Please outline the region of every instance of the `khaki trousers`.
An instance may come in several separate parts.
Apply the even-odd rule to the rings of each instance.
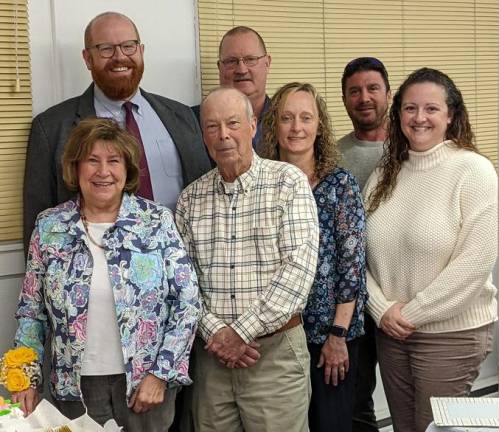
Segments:
[[[476,329],[445,333],[425,333],[415,332],[405,341],[397,341],[378,329],[376,334],[378,357],[383,384],[391,415],[395,432],[424,432],[433,419],[430,402],[430,396],[444,397],[469,395],[473,383],[479,373],[480,365],[491,351],[494,325],[490,324]]]
[[[198,337],[195,342],[193,400],[193,419],[196,432],[210,432],[214,431],[229,432],[272,432],[308,432],[307,416],[311,393],[310,376],[310,360],[303,327],[300,325],[287,331],[259,339],[261,357],[254,367],[239,369],[230,369],[221,364],[216,357],[203,350],[204,342]]]

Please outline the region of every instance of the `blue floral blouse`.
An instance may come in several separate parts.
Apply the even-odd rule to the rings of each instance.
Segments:
[[[344,168],[336,168],[318,184],[313,191],[318,211],[320,233],[318,262],[316,275],[303,316],[304,320],[304,327],[308,343],[323,344],[327,338],[334,319],[337,304],[346,303],[356,300],[356,305],[346,339],[351,340],[363,334],[364,317],[363,312],[367,297],[365,269],[365,216],[360,189],[354,176]]]
[[[172,214],[166,207],[125,193],[116,222],[104,235],[103,242],[110,280],[114,296],[127,382],[127,397],[129,397],[146,374],[151,373],[165,381],[169,387],[191,383],[188,373],[189,355],[196,329],[199,309],[197,277],[175,226]],[[30,242],[26,275],[24,279],[17,313],[18,327],[15,337],[16,345],[30,346],[38,352],[39,358],[43,359],[44,343],[47,333],[51,330],[51,392],[59,400],[80,400],[80,373],[86,338],[86,322],[93,264],[86,234],[80,227],[79,200],[71,200],[39,214]]]

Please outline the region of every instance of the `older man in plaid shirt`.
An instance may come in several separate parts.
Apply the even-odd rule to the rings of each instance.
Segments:
[[[306,177],[300,170],[291,165],[259,158],[253,151],[251,142],[257,125],[249,100],[239,90],[218,87],[208,95],[201,106],[201,122],[205,143],[217,167],[187,187],[180,196],[177,208],[177,224],[198,272],[203,307],[198,339],[195,345],[193,405],[194,426],[197,431],[276,431],[297,432],[308,431],[307,411],[310,394],[309,373],[309,357],[300,317],[316,272],[318,237],[316,205]]]

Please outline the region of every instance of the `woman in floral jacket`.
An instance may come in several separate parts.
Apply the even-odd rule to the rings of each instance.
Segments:
[[[78,417],[87,408],[88,414],[102,424],[112,417],[127,431],[146,431],[167,430],[173,418],[176,387],[192,383],[188,375],[189,355],[195,332],[199,308],[197,278],[175,226],[171,212],[165,207],[134,195],[139,183],[138,149],[133,137],[111,120],[91,119],[79,122],[66,145],[62,161],[64,180],[69,188],[78,191],[78,197],[40,213],[31,239],[26,272],[17,313],[19,326],[15,338],[16,344],[34,348],[42,360],[46,335],[51,331],[51,391],[60,410],[69,417]],[[38,401],[37,389],[31,388],[12,396],[30,413]]]

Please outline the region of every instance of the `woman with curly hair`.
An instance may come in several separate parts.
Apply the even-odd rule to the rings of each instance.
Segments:
[[[482,363],[492,346],[493,324],[497,317],[496,289],[492,283],[491,274],[497,255],[497,175],[490,161],[479,154],[475,146],[467,111],[461,93],[449,77],[438,70],[422,68],[409,75],[396,94],[390,112],[389,138],[380,167],[368,180],[364,193],[367,198],[367,245],[369,310],[378,325],[377,342],[381,373],[395,431],[425,431],[432,418],[430,396],[465,396],[469,393]]]
[[[311,358],[311,375],[312,393],[309,414],[309,426],[311,431],[351,431],[354,387],[357,367],[357,339],[363,332],[363,311],[366,298],[365,271],[364,230],[365,221],[362,200],[357,181],[349,172],[337,166],[338,155],[325,102],[312,85],[294,82],[286,85],[278,90],[272,99],[271,106],[264,119],[263,130],[263,143],[260,149],[263,157],[288,162],[297,166],[307,175],[317,204],[320,230],[319,254],[317,272],[303,316],[304,326]]]

